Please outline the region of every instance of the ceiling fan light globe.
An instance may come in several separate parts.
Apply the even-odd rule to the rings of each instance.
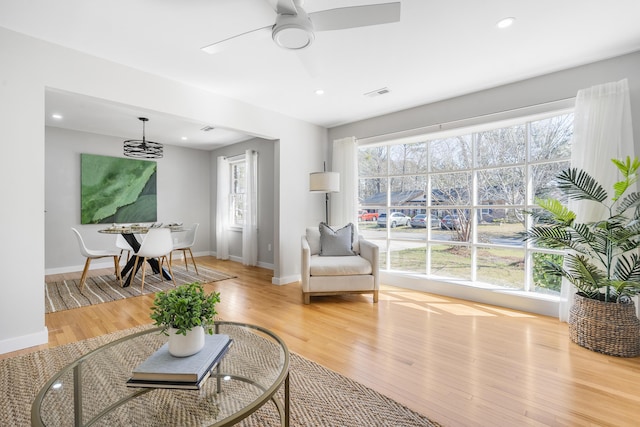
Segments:
[[[272,31],[272,39],[280,47],[293,50],[302,49],[310,45],[315,38],[312,24],[306,15],[298,14],[300,15],[279,15]]]

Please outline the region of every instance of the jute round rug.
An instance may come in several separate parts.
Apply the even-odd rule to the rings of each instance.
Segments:
[[[300,356],[292,353],[290,366],[291,426],[335,426],[346,427],[375,426],[398,427],[425,426],[440,426],[428,418],[363,385]],[[103,336],[7,359],[0,360],[0,419],[8,426],[29,426],[31,406],[36,394],[49,378],[66,365],[86,353],[110,341],[149,327],[147,325]],[[242,422],[240,426],[263,427],[279,425],[277,413],[269,402],[253,415]],[[183,420],[161,418],[134,422],[118,425],[153,426],[186,425]],[[159,416],[163,410],[162,405],[158,405]],[[152,396],[155,392],[144,396]]]

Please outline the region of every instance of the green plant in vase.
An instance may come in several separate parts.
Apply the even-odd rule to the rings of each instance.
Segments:
[[[638,181],[639,160],[628,157],[624,160],[611,159],[623,179],[613,185],[613,197],[586,171],[573,168],[565,169],[557,176],[558,188],[570,200],[599,205],[604,213],[601,218],[588,222],[576,222],[576,214],[556,199],[540,199],[535,202],[542,210],[538,212],[528,212],[537,223],[525,233],[525,239],[544,247],[568,250],[563,263],[552,259],[545,259],[543,266],[544,274],[566,278],[578,291],[569,315],[570,336],[573,341],[587,348],[608,354],[631,357],[640,354],[640,322],[636,316],[632,296],[640,292],[640,193],[629,190]]]
[[[174,289],[156,294],[152,308],[151,318],[156,326],[162,327],[162,332],[170,337],[169,342],[169,350],[171,354],[178,356],[185,356],[196,353],[204,346],[204,333],[213,334],[213,328],[214,318],[217,313],[215,307],[220,301],[220,294],[216,292],[205,293],[203,286],[198,282],[182,285]]]

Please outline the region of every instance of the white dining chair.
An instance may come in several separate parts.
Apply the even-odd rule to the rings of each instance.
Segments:
[[[84,267],[80,281],[80,290],[83,291],[84,286],[91,261],[93,259],[108,257],[113,257],[114,261],[115,274],[119,281],[122,287],[122,280],[120,272],[119,259],[119,254],[116,248],[107,250],[91,249],[87,248],[79,231],[75,228],[71,228],[77,239],[81,254],[86,257],[86,261]]]
[[[116,240],[115,244],[118,249],[120,249],[119,261],[121,259],[124,252],[126,252],[127,256],[126,261],[128,262],[130,258],[131,252],[133,252],[133,248],[132,248],[124,237],[120,234],[116,235]]]
[[[172,262],[172,255],[173,251],[182,251],[185,264],[185,269],[188,270],[188,262],[186,252],[188,251],[195,270],[197,275],[199,273],[192,252],[191,248],[195,243],[197,229],[200,224],[196,223],[184,233],[184,238],[175,243],[174,242],[174,247],[169,259],[170,265]]]
[[[171,232],[168,228],[150,228],[147,233],[139,249],[136,253],[136,257],[133,268],[134,275],[137,270],[139,261],[142,261],[141,291],[143,290],[147,261],[148,258],[159,258],[159,268],[161,280],[165,281],[162,272],[163,265],[166,261],[174,286],[176,286],[175,279],[169,262],[167,256],[171,254],[173,247]]]

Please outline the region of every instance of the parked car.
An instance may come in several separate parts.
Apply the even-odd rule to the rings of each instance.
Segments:
[[[389,219],[389,224],[391,228],[395,228],[397,226],[409,226],[410,224],[411,218],[399,212],[392,212]],[[387,213],[383,213],[378,216],[377,223],[378,227],[387,227]]]
[[[427,214],[418,214],[412,218],[410,222],[411,227],[416,228],[426,228],[427,218]],[[430,228],[439,228],[441,225],[440,219],[434,215],[430,215]]]
[[[375,212],[369,212],[365,210],[360,210],[358,214],[358,219],[361,221],[375,221],[379,218],[379,213]]]
[[[442,218],[440,227],[442,228],[440,229],[447,230],[460,229],[460,221],[457,215],[453,214],[455,215],[447,215]]]

